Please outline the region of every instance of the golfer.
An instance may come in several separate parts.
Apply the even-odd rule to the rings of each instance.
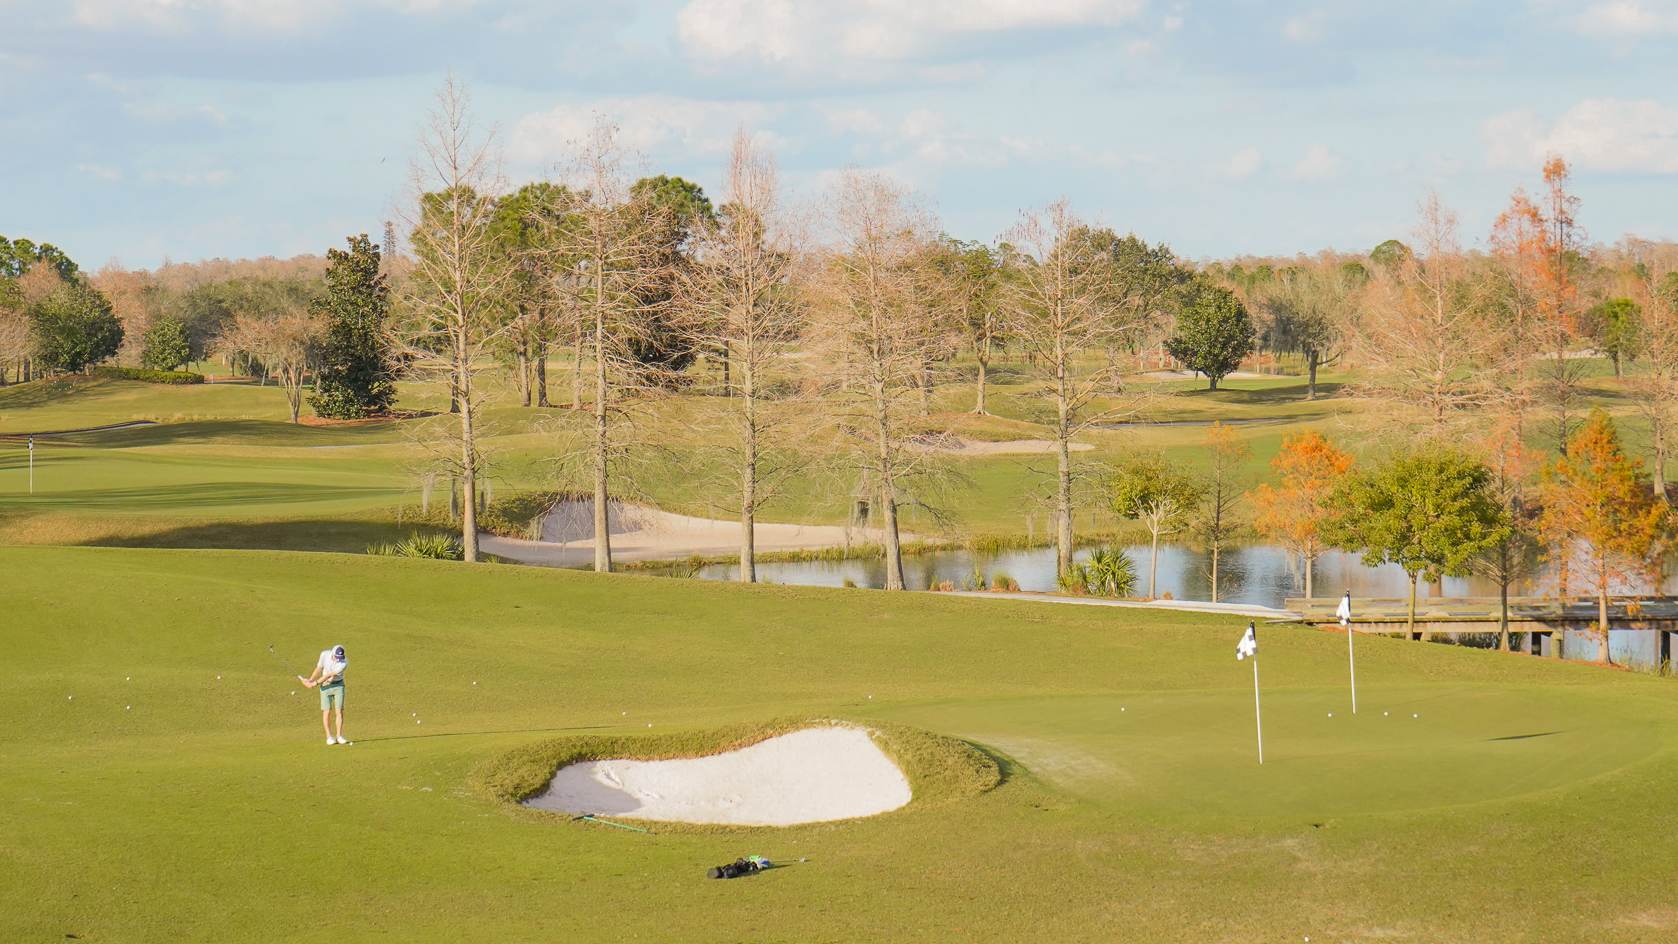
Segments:
[[[344,646],[337,645],[321,652],[313,673],[307,678],[296,676],[307,687],[319,687],[323,727],[325,731],[327,746],[350,744],[343,736],[343,714],[347,657]],[[332,724],[334,712],[336,723],[336,736]]]

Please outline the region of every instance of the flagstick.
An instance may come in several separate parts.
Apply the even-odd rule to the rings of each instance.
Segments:
[[[1351,702],[1353,715],[1357,713],[1355,669],[1355,659],[1353,649],[1353,630],[1349,620],[1346,627],[1348,642],[1348,653],[1351,689]]]
[[[1263,762],[1262,720],[1259,697],[1259,682],[1257,658],[1256,653],[1252,656],[1253,666],[1255,702],[1255,718],[1258,748],[1258,761],[1261,766]]]

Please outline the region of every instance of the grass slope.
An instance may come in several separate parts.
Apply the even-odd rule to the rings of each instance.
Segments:
[[[262,552],[0,548],[0,649],[0,941],[464,941],[468,940],[913,941],[1052,939],[1078,941],[1668,941],[1678,932],[1677,691],[1669,681],[1520,657],[1379,639],[1360,640],[1360,716],[1346,715],[1343,638],[1296,628],[1262,632],[1267,764],[1252,761],[1251,674],[1231,657],[1240,626],[1212,617],[868,592],[756,587],[417,561]],[[663,735],[823,715],[901,724],[972,741],[1003,760],[1004,783],[980,795],[863,821],[771,831],[635,833],[515,815],[471,785],[484,764],[556,737]],[[321,745],[314,694],[291,682],[327,643],[351,649],[350,748]],[[707,882],[704,868],[749,853],[809,862],[737,882]]]

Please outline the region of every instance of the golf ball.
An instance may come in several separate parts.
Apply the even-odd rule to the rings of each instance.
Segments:
[[[73,695],[69,695],[68,697],[67,695],[67,700],[73,700]]]
[[[1126,711],[1127,710],[1125,707],[1121,707],[1121,713]]]
[[[1419,718],[1419,714],[1417,714],[1413,713],[1412,717],[1415,718]]]
[[[298,693],[294,690],[292,690],[290,694],[294,696]]]
[[[131,676],[127,676],[129,677],[125,677],[125,681],[131,681]]]
[[[654,727],[652,723],[649,723],[645,726],[648,728]]]
[[[1387,711],[1383,711],[1383,716],[1385,717],[1390,715],[1390,712]]]
[[[217,675],[216,678],[216,680],[221,680],[222,676],[221,675]]]
[[[478,682],[477,681],[473,681],[472,684],[473,686],[477,686],[478,684]]]
[[[1328,718],[1332,718],[1334,717],[1334,713],[1332,712],[1328,712],[1327,715]]]
[[[423,723],[420,721],[422,720],[416,719],[416,720],[416,725]]]
[[[125,705],[125,711],[127,710],[131,710],[132,706],[131,705],[127,705],[126,707]]]

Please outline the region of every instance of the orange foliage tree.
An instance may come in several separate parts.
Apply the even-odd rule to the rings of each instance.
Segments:
[[[1255,530],[1280,544],[1301,559],[1307,598],[1313,596],[1313,563],[1328,547],[1321,527],[1330,514],[1328,499],[1333,488],[1352,467],[1352,457],[1336,448],[1319,432],[1311,431],[1286,438],[1271,465],[1281,479],[1278,485],[1262,484],[1251,492]]]
[[[1580,200],[1569,191],[1570,168],[1562,158],[1552,155],[1542,167],[1545,190],[1537,202],[1518,189],[1494,225],[1490,243],[1505,272],[1504,305],[1508,350],[1513,362],[1506,367],[1511,378],[1525,377],[1533,356],[1541,355],[1539,386],[1555,413],[1557,451],[1566,451],[1582,396],[1585,363],[1568,355],[1581,338],[1581,304],[1577,271],[1582,264],[1585,238],[1575,219]],[[1525,400],[1525,390],[1513,394],[1519,400]]]
[[[1608,602],[1610,590],[1617,581],[1654,574],[1665,550],[1670,527],[1669,507],[1653,497],[1642,476],[1642,462],[1625,454],[1613,423],[1606,413],[1597,408],[1569,442],[1567,453],[1545,472],[1541,490],[1543,505],[1539,526],[1555,555],[1571,555],[1576,542],[1584,545],[1591,578],[1598,602],[1598,662],[1608,662]]]

